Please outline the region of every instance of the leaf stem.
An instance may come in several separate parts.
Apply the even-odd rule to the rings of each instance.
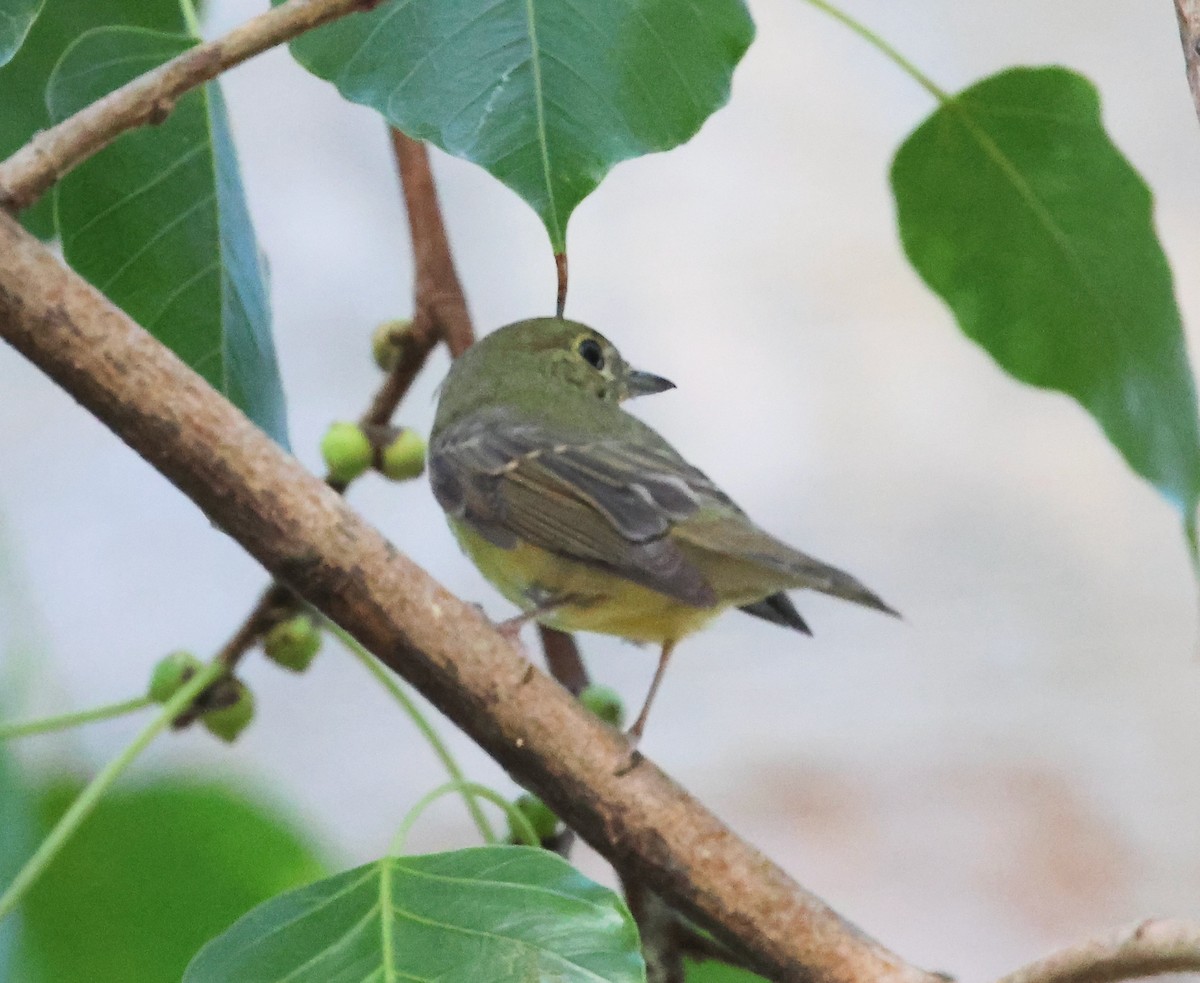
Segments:
[[[0,742],[12,739],[58,731],[85,724],[115,718],[137,711],[153,704],[153,700],[147,695],[122,702],[37,720],[7,724],[0,724]]]
[[[478,803],[459,764],[427,718],[422,713],[414,701],[400,686],[395,679],[353,636],[335,624],[330,624],[330,629],[359,661],[390,693],[425,738],[453,781],[458,784],[466,807],[485,842],[490,844],[497,842],[497,835]]]
[[[202,691],[223,674],[224,666],[211,661],[201,669],[166,703],[155,717],[118,756],[108,763],[86,786],[22,868],[0,898],[0,920],[10,914],[27,891],[32,886],[118,778],[159,733],[163,731]]]
[[[416,802],[403,819],[388,852],[388,857],[401,856],[409,833],[425,810],[438,799],[448,794],[457,792],[487,799],[503,809],[509,818],[514,830],[518,832],[528,846],[540,847],[540,841],[528,818],[514,804],[494,790],[478,783],[464,780],[452,780],[432,790]],[[496,843],[495,838],[488,843]]]
[[[198,40],[201,38],[199,21],[192,0],[179,0],[179,7],[188,32],[192,37]]]
[[[824,0],[806,0],[809,4],[819,9],[840,22],[876,48],[925,89],[941,104],[949,103],[952,97],[921,71],[910,61],[880,36],[839,8]]]

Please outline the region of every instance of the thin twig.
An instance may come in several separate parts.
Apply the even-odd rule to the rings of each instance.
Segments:
[[[436,337],[445,341],[452,357],[456,358],[469,348],[475,337],[466,301],[451,253],[427,151],[424,144],[392,128],[391,140],[405,198],[415,269],[414,289],[417,317],[427,316]]]
[[[231,672],[246,652],[255,645],[261,636],[275,624],[282,620],[295,608],[295,598],[286,588],[278,584],[273,584],[263,591],[257,603],[234,634],[218,653],[217,660]]]
[[[30,206],[66,173],[107,146],[120,134],[141,126],[163,122],[182,95],[257,54],[288,41],[305,32],[353,12],[374,7],[379,0],[289,0],[238,26],[222,37],[197,46],[115,90],[60,123],[41,132],[0,164],[0,205],[14,213]]]
[[[1200,924],[1180,920],[1152,919],[1093,938],[1071,946],[1003,977],[998,983],[1104,983],[1177,972],[1200,971]]]
[[[12,218],[0,211],[0,337],[22,353],[194,501],[217,525],[318,611],[344,627],[389,667],[415,687],[620,870],[630,871],[666,901],[728,944],[754,956],[757,971],[780,983],[850,983],[857,980],[931,982],[937,978],[912,967],[849,924],[728,828],[531,663],[476,610],[438,585],[169,350],[59,260]]]
[[[630,911],[638,926],[646,968],[647,983],[686,983],[686,971],[684,954],[680,946],[677,931],[679,919],[675,912],[663,898],[648,888],[639,878],[622,876],[623,889]]]

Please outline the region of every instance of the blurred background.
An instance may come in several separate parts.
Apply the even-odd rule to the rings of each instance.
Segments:
[[[735,76],[732,101],[683,149],[620,165],[572,220],[569,315],[605,331],[634,364],[676,380],[680,389],[635,407],[773,533],[861,578],[906,615],[902,624],[825,598],[796,596],[816,635],[810,640],[734,613],[679,649],[642,749],[808,887],[909,960],[973,980],[1000,973],[1087,932],[1153,914],[1200,916],[1200,632],[1196,590],[1175,512],[1131,472],[1075,403],[1013,382],[967,339],[906,263],[898,242],[886,172],[897,145],[934,106],[925,92],[844,28],[799,0],[749,0],[759,34]],[[11,350],[0,350],[0,624],[21,718],[125,699],[143,690],[152,663],[175,647],[210,653],[226,639],[265,582],[263,572],[181,495]],[[378,380],[368,342],[376,322],[410,313],[411,266],[404,215],[383,124],[275,50],[224,78],[257,234],[270,262],[277,337],[296,453],[317,470],[317,440],[331,420],[356,418]],[[1011,65],[1066,64],[1099,85],[1107,130],[1151,186],[1186,323],[1200,323],[1200,141],[1170,3],[1013,1],[999,6],[934,0],[902,5],[845,0],[844,5],[951,91]],[[258,697],[259,719],[232,751],[198,730],[158,741],[136,771],[223,778],[283,805],[339,868],[380,856],[405,810],[444,775],[409,723],[358,664],[331,646],[302,678],[253,659],[245,672]],[[553,311],[554,271],[541,223],[516,196],[474,167],[437,154],[435,166],[455,256],[479,329]],[[396,486],[369,476],[353,488],[352,503],[443,583],[499,620],[512,612],[459,552],[424,481]],[[129,719],[20,744],[20,761],[36,771],[83,758],[96,767],[126,743],[139,724]],[[654,668],[655,653],[594,636],[580,639],[592,673],[638,706]],[[447,799],[412,835],[412,848],[432,851],[476,842],[459,803]],[[403,407],[398,421],[427,433],[446,360],[439,352]],[[446,722],[441,726],[472,777],[510,790],[501,771]],[[261,9],[247,0],[211,0],[204,33],[213,37]],[[608,880],[602,861],[580,850],[581,867]]]

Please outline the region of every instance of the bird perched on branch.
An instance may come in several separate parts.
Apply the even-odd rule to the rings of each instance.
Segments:
[[[604,336],[584,324],[554,317],[512,323],[479,340],[454,363],[441,389],[428,455],[433,489],[461,546],[488,580],[529,618],[565,631],[593,631],[661,645],[659,663],[648,696],[629,734],[639,739],[675,644],[731,606],[809,635],[809,629],[784,591],[812,589],[891,614],[897,613],[852,576],[789,547],[761,529],[703,473],[686,462],[656,431],[620,408],[624,400],[675,388],[666,378],[632,369]]]

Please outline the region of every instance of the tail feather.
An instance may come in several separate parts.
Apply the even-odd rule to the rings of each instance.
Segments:
[[[771,590],[809,589],[844,599],[898,618],[899,613],[854,577],[793,548],[756,526],[741,512],[715,508],[673,526],[671,537],[687,549],[697,550],[698,563],[720,589],[753,597],[761,588]],[[750,606],[762,609],[750,612],[782,624],[779,618],[789,617],[777,606],[772,606],[769,611],[778,617],[773,619],[762,606],[773,599],[774,594]]]
[[[810,560],[811,568],[803,573],[805,587],[873,609],[897,618],[902,618],[901,614],[889,605],[855,578],[833,567]]]
[[[769,622],[793,629],[811,637],[812,632],[785,592],[779,592],[758,602],[741,606],[740,610],[753,616],[761,618]]]

